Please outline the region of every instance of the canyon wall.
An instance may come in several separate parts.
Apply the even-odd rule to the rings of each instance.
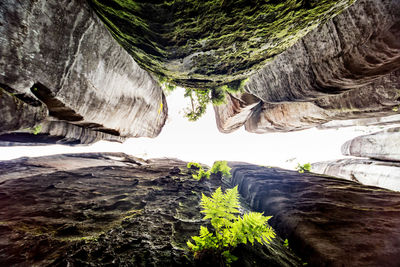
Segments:
[[[339,120],[378,117],[383,117],[398,114],[400,82],[399,78],[400,56],[400,17],[399,13],[400,3],[395,0],[374,1],[370,0],[360,0],[340,14],[323,25],[315,29],[294,45],[276,57],[255,74],[251,76],[245,87],[246,94],[251,94],[260,100],[258,106],[252,106],[252,112],[246,111],[246,118],[234,122],[229,118],[225,118],[219,114],[231,109],[230,96],[226,105],[216,108],[216,118],[223,121],[217,122],[222,132],[230,132],[244,125],[247,131],[258,133],[300,130],[317,126],[332,120]],[[237,110],[231,117],[237,117],[241,110]],[[244,103],[242,109],[248,104]],[[230,120],[228,125],[224,122]]]
[[[154,137],[158,135],[167,118],[167,105],[162,91],[157,81],[137,64],[131,57],[113,38],[85,1],[59,1],[52,3],[45,1],[8,1],[2,1],[0,13],[0,84],[1,118],[0,141],[32,143],[91,143],[102,139],[114,141],[122,141],[128,137]]]

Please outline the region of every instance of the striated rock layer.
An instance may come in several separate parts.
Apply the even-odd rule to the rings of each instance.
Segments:
[[[239,186],[240,193],[252,208],[273,216],[270,223],[283,238],[288,238],[290,248],[301,255],[303,260],[307,262],[309,266],[398,266],[398,257],[400,253],[400,230],[398,226],[400,222],[400,193],[374,187],[361,185],[351,181],[309,173],[301,173],[274,168],[262,167],[245,163],[231,163],[233,178],[232,183]]]
[[[376,186],[396,191],[400,191],[400,162],[391,162],[366,159],[341,159],[334,161],[312,163],[312,171],[318,173],[334,176],[360,183],[366,185]]]
[[[212,176],[210,180],[200,182],[193,180],[185,162],[172,159],[154,159],[146,161],[120,153],[91,153],[62,155],[34,158],[25,158],[9,161],[0,161],[0,266],[195,266],[189,254],[185,255],[187,247],[186,243],[192,235],[198,235],[199,226],[206,224],[202,219],[199,204],[202,193],[209,194],[222,184],[218,177]],[[242,246],[232,253],[240,257],[232,266],[298,266],[302,263],[294,254],[283,246],[283,241],[276,237],[271,244],[270,248],[258,246],[254,247]]]
[[[393,161],[400,161],[400,127],[396,127],[398,128],[393,128],[383,131],[368,135],[360,136],[346,142],[342,147],[342,154],[359,157],[366,157],[380,160]]]
[[[59,1],[52,3],[43,0],[31,2],[6,0],[1,2],[0,17],[0,87],[1,92],[0,96],[2,117],[1,134],[8,134],[4,140],[0,135],[0,140],[17,142],[22,139],[27,143],[29,138],[34,142],[88,143],[101,139],[121,141],[127,137],[156,137],[166,121],[167,109],[165,98],[159,85],[146,71],[142,70],[123,48],[118,45],[102,23],[90,9],[86,1]],[[29,135],[30,131],[25,129],[35,127],[43,121],[41,135]],[[10,137],[10,131],[22,130],[22,137],[17,133],[15,138]]]
[[[258,133],[299,130],[317,126],[332,120],[340,120],[390,116],[398,113],[400,82],[400,24],[400,2],[396,0],[375,1],[371,0],[360,0],[327,23],[315,29],[294,45],[267,63],[265,67],[251,77],[245,88],[246,94],[251,94],[261,100],[259,105],[253,107],[251,112],[245,110],[247,120],[241,119],[230,123],[233,127],[228,126],[221,131],[230,132],[244,125],[247,131]],[[232,105],[229,101],[226,105],[216,109],[216,118],[220,120],[222,113],[226,113],[225,109],[230,110]],[[239,116],[239,111],[231,118],[226,118],[216,125],[224,125],[224,121],[233,120]]]
[[[364,184],[377,186],[397,191],[400,191],[400,155],[399,151],[400,143],[400,128],[397,127],[367,135],[360,136],[348,141],[342,145],[342,153],[349,156],[362,157],[371,159],[344,159],[333,161],[312,163],[312,169],[315,172],[334,176],[358,182]]]

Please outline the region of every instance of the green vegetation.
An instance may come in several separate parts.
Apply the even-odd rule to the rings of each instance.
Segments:
[[[215,161],[211,169],[211,173],[216,174],[220,173],[221,174],[229,178],[232,176],[230,172],[231,168],[228,166],[226,161]]]
[[[231,1],[221,0],[175,0],[154,2],[129,0],[88,0],[91,5],[115,38],[134,58],[143,68],[161,76],[168,77],[175,84],[185,88],[198,89],[216,88],[237,80],[247,78],[249,73],[262,67],[266,61],[281,53],[314,28],[339,13],[355,1],[353,0],[331,0],[309,1],[287,0],[280,1],[272,0],[250,2],[243,0]]]
[[[29,128],[29,132],[35,135],[39,134],[42,130],[42,126],[40,125],[36,125],[36,126],[30,129]]]
[[[193,170],[192,177],[197,180],[199,181],[204,178],[210,179],[211,174],[221,175],[225,176],[229,178],[231,177],[231,173],[230,172],[231,168],[228,166],[226,161],[216,161],[210,170],[206,171],[203,168],[199,163],[191,162],[187,163],[187,168]]]
[[[307,163],[303,165],[300,165],[299,162],[296,168],[297,169],[299,173],[310,172],[311,170],[311,164],[309,163]]]
[[[289,244],[288,239],[285,239],[283,246],[287,248],[289,248]]]
[[[209,198],[202,193],[201,206],[202,208],[201,213],[205,214],[204,219],[210,221],[213,230],[210,232],[208,228],[204,226],[200,226],[200,235],[192,237],[194,244],[190,241],[186,242],[195,259],[200,260],[207,258],[211,258],[221,265],[225,264],[228,266],[238,258],[232,254],[233,249],[240,244],[246,244],[249,242],[253,245],[255,241],[262,244],[265,243],[269,244],[270,240],[274,238],[275,234],[273,230],[267,223],[271,217],[265,217],[262,213],[252,212],[243,215],[238,217],[240,206],[237,187],[230,189],[223,193],[220,187]]]
[[[250,2],[243,0],[232,1],[220,0],[175,0],[154,2],[150,1],[120,0],[88,0],[89,3],[120,45],[128,51],[139,65],[159,77],[166,91],[172,90],[176,86],[182,86],[192,93],[186,92],[184,96],[192,98],[192,105],[186,113],[189,120],[194,121],[204,114],[207,103],[220,104],[224,103],[226,93],[235,93],[243,89],[244,84],[251,73],[261,68],[269,61],[292,45],[320,24],[335,16],[356,0],[331,0],[309,1],[287,0],[280,1],[272,0]]]

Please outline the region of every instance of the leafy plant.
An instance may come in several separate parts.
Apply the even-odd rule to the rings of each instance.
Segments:
[[[299,162],[296,168],[297,169],[299,173],[310,172],[311,170],[311,164],[309,163],[307,163],[303,165],[300,165]]]
[[[192,175],[193,178],[199,181],[203,178],[205,178],[209,179],[211,174],[219,174],[229,177],[227,178],[231,177],[230,170],[232,169],[228,166],[226,161],[216,161],[210,170],[206,171],[203,168],[199,163],[191,162],[187,163],[187,168],[195,171]]]
[[[232,176],[230,172],[231,168],[227,165],[227,161],[215,161],[211,169],[211,173],[216,174],[220,173],[224,176],[228,177],[228,178]]]
[[[210,102],[214,105],[220,105],[225,103],[226,95],[228,93],[235,93],[244,92],[244,87],[248,79],[244,79],[240,80],[236,80],[221,86],[211,89],[186,89],[184,96],[190,98],[191,102],[191,106],[185,110],[185,116],[191,121],[197,121],[206,111],[207,106]]]
[[[267,223],[271,217],[265,217],[262,213],[254,212],[248,213],[238,217],[240,204],[237,187],[230,189],[223,193],[220,187],[209,198],[202,193],[201,206],[202,208],[201,213],[205,214],[204,219],[210,221],[213,231],[210,232],[208,228],[204,226],[200,226],[200,235],[192,237],[194,244],[190,241],[187,242],[188,247],[193,253],[195,259],[200,260],[204,257],[210,257],[229,266],[234,261],[238,258],[231,253],[236,246],[240,244],[247,244],[249,241],[252,245],[256,242],[269,244],[275,234],[272,228]]]

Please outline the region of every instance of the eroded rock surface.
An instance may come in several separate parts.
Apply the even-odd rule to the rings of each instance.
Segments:
[[[330,175],[358,182],[362,184],[377,186],[397,191],[400,191],[400,154],[399,150],[400,144],[400,128],[397,127],[367,135],[360,136],[346,142],[341,149],[344,155],[357,157],[361,157],[364,159],[351,158],[353,159],[342,159],[334,161],[312,163],[312,169],[315,172]]]
[[[118,41],[132,54],[137,62],[146,69],[165,77],[175,83],[182,86],[195,89],[204,88],[208,89],[246,78],[256,69],[262,67],[267,60],[282,52],[314,28],[339,13],[353,3],[353,0],[294,1],[266,1],[262,2],[234,1],[212,1],[180,0],[167,2],[90,0],[91,4]]]
[[[167,114],[167,107],[165,98],[159,85],[146,71],[142,70],[130,56],[112,37],[103,24],[90,9],[86,1],[58,1],[54,4],[47,1],[16,1],[9,0],[1,2],[0,17],[0,55],[0,86],[2,91],[6,91],[19,99],[20,109],[11,113],[14,122],[1,125],[1,133],[9,134],[13,131],[36,125],[40,122],[44,122],[42,136],[31,135],[32,143],[41,143],[47,135],[47,143],[66,138],[67,142],[84,143],[102,139],[120,141],[127,137],[153,137],[157,136],[165,122]],[[8,116],[13,105],[8,94],[0,94],[2,104],[7,100],[9,104],[1,106],[1,112]],[[50,114],[43,119],[43,112]],[[19,142],[17,137],[14,141]]]
[[[342,147],[342,154],[359,157],[366,157],[374,159],[390,161],[400,161],[400,127],[394,128],[368,135],[360,136],[346,142]]]
[[[202,193],[209,195],[219,186],[224,186],[219,178],[214,176],[209,180],[200,183],[193,179],[184,162],[172,159],[155,159],[146,161],[120,153],[93,153],[89,154],[74,154],[20,159],[0,162],[0,265],[5,266],[181,266],[192,266],[196,264],[185,256],[186,243],[192,235],[198,235],[199,226],[206,224],[202,220],[199,204]],[[277,238],[272,241],[271,248],[258,246],[254,248],[242,246],[233,253],[241,258],[232,266],[298,266],[302,263],[292,252],[285,248],[281,239]]]
[[[229,163],[232,167],[233,183],[238,185],[240,193],[249,203],[251,207],[266,214],[272,215],[271,224],[283,238],[288,238],[290,248],[299,253],[308,264],[308,266],[398,266],[398,258],[400,254],[400,231],[398,226],[400,222],[400,193],[374,187],[361,185],[351,181],[309,173],[301,174],[297,172],[242,163]]]
[[[237,121],[235,129],[229,128],[223,130],[232,131],[244,124],[247,130],[251,132],[262,133],[274,131],[288,131],[299,130],[314,127],[333,120],[344,120],[377,117],[382,117],[398,114],[400,100],[399,96],[400,82],[400,17],[399,13],[400,3],[396,0],[375,1],[371,0],[360,0],[327,23],[315,29],[294,45],[267,63],[265,67],[252,76],[245,87],[246,92],[253,95],[262,100],[261,104],[253,108],[251,113],[246,110],[247,122]],[[221,108],[216,110],[219,113],[227,113]]]
[[[360,88],[377,78],[387,74],[400,67],[400,16],[398,12],[400,5],[398,0],[385,0],[381,1],[367,0],[361,0],[328,22],[310,33],[300,41],[269,63],[255,75],[251,78],[245,89],[267,103],[287,101],[306,100],[326,94],[336,94],[351,89]]]
[[[337,177],[367,185],[375,186],[396,191],[400,191],[400,162],[391,162],[366,159],[341,159],[334,161],[312,163],[312,171],[318,173],[329,175]]]

